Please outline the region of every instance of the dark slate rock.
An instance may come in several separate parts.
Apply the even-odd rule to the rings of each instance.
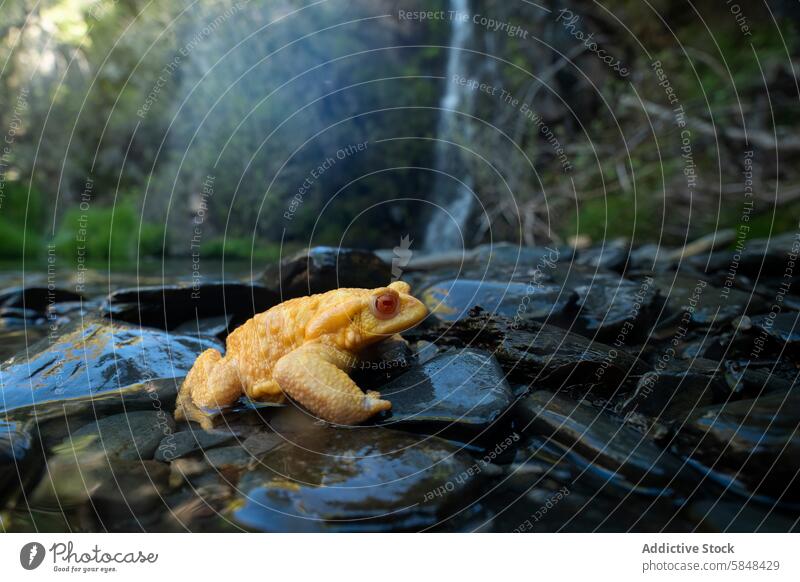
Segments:
[[[754,316],[750,318],[753,327],[760,332],[764,333],[774,340],[793,349],[800,347],[800,316],[796,313],[781,313],[773,316],[769,315]]]
[[[622,410],[627,413],[640,413],[666,422],[686,419],[697,409],[714,403],[725,390],[721,379],[691,370],[678,371],[667,370],[650,372],[641,377],[633,394],[628,397],[622,406]]]
[[[31,286],[27,287],[18,287],[10,288],[0,291],[0,307],[11,308],[22,308],[41,313],[45,312],[50,305],[57,303],[79,301],[83,299],[82,295],[71,291],[58,288],[50,289],[45,286]]]
[[[576,463],[585,465],[589,470],[602,470],[612,482],[636,491],[658,494],[671,494],[677,489],[689,488],[691,481],[684,474],[681,461],[673,454],[660,448],[642,434],[622,425],[607,413],[588,405],[569,400],[545,391],[538,391],[525,398],[521,403],[519,412],[528,433],[548,436],[561,445]]]
[[[326,247],[314,247],[307,251],[302,251],[293,256],[267,268],[259,280],[283,300],[306,295],[325,292],[338,288],[373,288],[389,284],[392,276],[391,266],[383,261],[373,252],[359,249]]]
[[[82,531],[89,529],[96,531],[140,531],[167,509],[163,500],[169,489],[169,465],[155,461],[126,460],[107,457],[101,453],[78,448],[64,447],[47,460],[48,470],[28,498],[28,506],[32,512],[57,512],[65,515],[76,514],[80,517],[72,527]],[[94,524],[88,519],[91,514]]]
[[[610,240],[601,245],[578,251],[575,261],[578,265],[621,272],[625,269],[628,263],[630,254],[630,246],[625,240]]]
[[[255,314],[265,311],[280,302],[278,296],[266,287],[256,283],[224,282],[205,282],[196,286],[189,284],[181,284],[121,289],[111,293],[101,307],[103,313],[114,320],[171,330],[188,321],[219,316],[232,317],[238,323],[244,322]]]
[[[767,308],[766,302],[759,296],[743,292],[734,288],[722,289],[715,287],[708,283],[705,277],[694,277],[686,273],[657,274],[654,279],[660,293],[666,300],[666,313],[662,323],[677,322],[683,321],[690,326],[720,326],[731,322],[735,319],[746,314],[750,315],[764,312]]]
[[[414,355],[407,341],[398,335],[363,349],[358,355],[358,360],[350,374],[356,383],[364,389],[376,389],[408,370],[412,363]]]
[[[681,427],[675,440],[677,451],[708,472],[709,478],[724,484],[734,491],[749,496],[765,497],[800,506],[800,483],[796,477],[800,472],[800,435],[797,430],[800,423],[800,394],[792,393],[774,393],[752,400],[742,400],[700,409]]]
[[[187,321],[172,330],[176,333],[181,333],[189,335],[201,335],[214,336],[223,340],[233,328],[233,323],[235,318],[233,314],[219,316]]]
[[[382,421],[386,425],[413,423],[432,423],[448,425],[454,424],[478,428],[484,428],[492,424],[512,403],[512,392],[501,367],[490,353],[471,349],[466,349],[440,355],[400,376],[381,388],[382,397],[392,402],[391,416]]]
[[[3,329],[0,332],[0,363],[15,355],[24,351],[27,347],[32,346],[47,334],[47,327],[26,327],[24,326],[18,329]]]
[[[646,371],[645,365],[635,357],[621,349],[614,348],[596,341],[590,341],[580,336],[552,326],[542,325],[536,329],[530,326],[525,330],[514,330],[505,332],[495,354],[509,374],[520,381],[559,387],[563,385],[590,383],[604,384],[616,388],[623,380],[642,374]]]
[[[550,280],[550,272],[559,264],[568,262],[574,257],[574,250],[569,247],[546,246],[534,247],[520,245],[504,242],[490,244],[486,244],[476,247],[469,255],[469,260],[474,262],[484,275],[495,276],[514,277],[519,279],[530,278],[543,282]]]
[[[207,450],[233,441],[236,437],[233,433],[220,431],[187,430],[167,435],[160,441],[155,454],[155,460],[167,462],[177,459],[198,451]]]
[[[648,366],[623,349],[618,349],[550,325],[530,321],[522,322],[517,326],[510,320],[499,317],[491,317],[476,309],[470,317],[458,322],[442,324],[428,328],[421,326],[403,333],[405,338],[434,341],[441,346],[464,347],[468,346],[484,349],[494,354],[507,374],[510,381],[527,385],[550,386],[557,388],[579,384],[597,384],[611,391],[616,390],[623,381],[648,372]]]
[[[422,292],[420,298],[434,315],[442,321],[457,321],[468,317],[470,310],[477,306],[486,312],[510,318],[544,321],[553,319],[560,320],[571,311],[575,311],[576,295],[558,285],[543,285],[509,281],[505,282],[482,280],[456,279],[438,283]]]
[[[727,249],[713,253],[707,271],[712,272],[727,273],[734,266],[737,272],[755,279],[773,276],[782,276],[786,268],[789,254],[800,252],[800,237],[795,233],[791,232],[763,239],[747,240],[744,249],[740,252],[734,249]],[[705,268],[706,257],[697,257],[690,260],[690,263],[699,269]]]
[[[219,470],[232,469],[241,469],[247,466],[250,462],[255,460],[251,453],[241,446],[236,445],[212,449],[204,452],[204,455],[209,464],[215,469]]]
[[[662,303],[652,278],[645,278],[640,281],[633,281],[614,275],[600,273],[572,288],[578,297],[577,305],[580,309],[579,328],[584,330],[584,335],[605,342],[612,343],[618,339],[627,344],[636,343],[647,338]]]
[[[797,382],[796,372],[792,369],[784,378],[782,368],[774,362],[766,362],[766,365],[761,365],[756,361],[738,361],[726,360],[723,364],[725,381],[731,392],[745,398],[754,398],[767,394],[775,392],[787,393]]]
[[[326,429],[274,449],[260,461],[259,467],[242,476],[237,488],[245,498],[233,514],[237,522],[252,530],[271,531],[413,531],[432,526],[442,518],[470,505],[469,495],[481,481],[481,474],[467,474],[474,464],[470,458],[447,442],[434,437],[416,439],[404,433],[383,428],[361,428],[352,429]]]
[[[3,407],[6,411],[46,402],[114,392],[147,380],[185,376],[199,354],[207,348],[222,349],[220,344],[211,340],[166,333],[162,331],[109,323],[101,319],[74,322],[60,331],[57,339],[52,342],[47,336],[0,366],[4,389]]]
[[[174,422],[171,415],[162,411],[137,411],[103,418],[80,428],[67,437],[64,447],[74,442],[85,443],[85,450],[101,452],[109,457],[127,460],[152,459],[160,442],[174,432]]]

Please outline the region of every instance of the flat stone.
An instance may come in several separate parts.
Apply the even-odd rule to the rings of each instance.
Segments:
[[[435,525],[439,520],[471,506],[468,495],[481,481],[481,474],[468,474],[473,463],[469,457],[447,442],[434,437],[416,438],[404,433],[384,428],[359,427],[352,429],[326,429],[292,444],[288,443],[273,450],[260,460],[259,466],[242,477],[237,486],[243,497],[243,504],[236,504],[233,517],[239,523],[252,530],[269,531],[413,531]]]
[[[198,285],[185,283],[163,286],[154,286],[120,289],[111,293],[101,307],[102,313],[115,321],[119,321],[171,330],[186,322],[220,316],[233,318],[236,324],[242,323],[256,314],[265,311],[280,302],[278,296],[264,285],[253,283],[210,281]]]
[[[603,471],[609,480],[626,488],[642,493],[672,495],[676,487],[690,486],[692,482],[685,477],[681,461],[673,454],[660,448],[642,434],[620,423],[605,412],[585,404],[563,398],[550,392],[537,391],[520,402],[519,413],[526,426],[522,428],[530,434],[548,436],[565,449],[565,453],[577,463],[589,469]]]
[[[800,471],[800,435],[797,428],[800,423],[800,394],[792,393],[771,393],[755,399],[737,401],[700,409],[681,427],[675,440],[677,450],[706,472],[709,479],[722,483],[730,489],[741,494],[796,504],[800,501],[800,484],[796,478]]]
[[[86,450],[102,451],[106,456],[126,460],[152,459],[160,442],[174,431],[174,422],[171,415],[162,411],[136,411],[128,413],[114,415],[100,419],[77,430],[66,441],[79,441],[85,438],[92,439]]]
[[[466,349],[440,355],[427,362],[412,369],[381,388],[382,397],[392,402],[391,416],[380,422],[387,425],[410,423],[432,423],[448,425],[455,424],[484,428],[492,424],[513,402],[512,391],[501,367],[490,353],[478,350]]]
[[[485,312],[510,318],[540,321],[563,318],[571,309],[575,310],[577,295],[557,285],[541,285],[510,281],[506,282],[483,280],[456,279],[444,281],[426,289],[421,293],[420,298],[434,315],[442,321],[458,321],[468,317],[471,310],[478,305]]]
[[[226,469],[231,468],[238,469],[247,466],[254,458],[251,453],[240,445],[216,448],[205,451],[204,455],[209,464],[216,469]]]
[[[155,460],[167,462],[186,456],[197,451],[206,450],[216,447],[234,440],[236,436],[230,432],[195,430],[186,430],[165,436],[160,442],[155,454]]]
[[[207,348],[223,349],[219,343],[213,340],[167,333],[159,330],[110,323],[101,319],[90,319],[83,322],[76,321],[60,330],[56,340],[45,337],[0,366],[0,373],[3,379],[3,399],[0,403],[0,408],[7,412],[22,407],[49,402],[116,392],[133,385],[152,380],[185,376],[199,354]]]

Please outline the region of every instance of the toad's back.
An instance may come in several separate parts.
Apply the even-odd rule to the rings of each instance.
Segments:
[[[304,343],[306,324],[313,318],[319,306],[319,296],[312,296],[293,299],[273,307],[267,311],[256,315],[228,336],[226,344],[228,356],[236,360],[245,388],[262,379],[270,378],[272,369],[279,359]]]

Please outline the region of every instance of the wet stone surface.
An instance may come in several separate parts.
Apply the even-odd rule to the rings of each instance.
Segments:
[[[215,341],[122,324],[111,324],[101,319],[82,322],[78,321],[62,329],[53,342],[45,337],[0,366],[4,387],[0,408],[6,411],[31,404],[110,392],[151,379],[185,376],[196,358],[205,349],[220,346]]]
[[[781,300],[775,297],[797,239],[791,236],[749,242],[732,277],[730,239],[698,240],[684,248],[634,246],[619,240],[578,250],[556,247],[481,246],[461,253],[415,253],[400,275],[435,312],[417,327],[364,350],[351,376],[361,388],[379,391],[394,407],[360,427],[332,428],[290,400],[280,407],[241,402],[215,417],[209,432],[192,422],[175,423],[172,416],[179,387],[198,354],[209,348],[224,349],[224,338],[253,313],[284,299],[343,286],[376,287],[390,283],[395,252],[317,247],[263,267],[257,281],[228,278],[199,281],[199,295],[187,279],[87,272],[84,294],[61,290],[48,297],[46,278],[38,277],[1,276],[0,307],[0,525],[9,532],[80,531],[781,531],[796,530],[800,514],[798,365],[799,280],[788,280]]]
[[[250,529],[265,531],[374,531],[389,528],[396,531],[417,530],[434,526],[441,520],[448,518],[464,499],[464,494],[478,485],[479,478],[466,480],[463,484],[451,480],[471,467],[470,458],[445,441],[431,437],[421,440],[390,429],[358,428],[349,430],[327,430],[306,436],[294,444],[287,444],[273,450],[261,460],[261,466],[242,477],[239,483],[244,503],[234,514],[236,521]]]
[[[422,292],[422,299],[433,314],[442,321],[455,321],[467,318],[471,309],[477,306],[489,313],[511,318],[527,319],[538,321],[565,321],[570,313],[576,313],[577,294],[556,285],[530,285],[526,283],[509,281],[505,282],[457,279],[440,282]]]
[[[489,427],[512,403],[512,392],[501,367],[490,353],[478,350],[466,349],[440,355],[410,370],[382,388],[382,397],[392,401],[392,413],[382,422],[388,426],[416,423],[450,426],[454,424],[472,427],[479,429]]]

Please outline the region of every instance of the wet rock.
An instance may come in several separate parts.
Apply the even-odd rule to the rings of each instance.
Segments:
[[[800,317],[795,313],[781,313],[776,315],[763,315],[750,318],[752,325],[757,331],[767,335],[781,345],[796,352],[800,347]]]
[[[33,448],[34,440],[29,432],[22,428],[19,423],[11,423],[0,421],[0,509],[4,506],[7,499],[17,493],[29,479],[38,455]]]
[[[486,312],[506,317],[541,321],[562,319],[571,311],[575,311],[577,295],[557,285],[540,285],[509,281],[505,282],[481,280],[458,279],[443,281],[421,292],[421,299],[435,316],[443,321],[457,321],[468,317],[470,310],[477,306]]]
[[[529,321],[514,326],[510,320],[499,317],[491,317],[478,310],[474,310],[470,317],[461,321],[434,326],[428,329],[419,328],[403,333],[406,338],[429,340],[433,339],[441,346],[450,346],[461,348],[468,346],[484,349],[494,354],[507,374],[510,381],[527,385],[562,387],[580,384],[595,384],[615,391],[628,377],[642,375],[649,370],[644,363],[621,348],[617,349],[550,325]]]
[[[214,336],[223,340],[233,328],[234,314],[191,320],[185,322],[174,329],[174,332],[189,335],[199,335]]]
[[[169,489],[169,465],[155,461],[134,461],[107,457],[102,453],[88,451],[79,445],[73,448],[66,446],[47,460],[48,470],[27,500],[32,511],[57,512],[62,513],[75,523],[70,529],[81,531],[141,531],[148,523],[156,520],[161,511],[167,510],[162,499]]]
[[[412,362],[413,353],[408,343],[400,335],[396,335],[362,350],[358,355],[358,360],[350,374],[356,383],[364,389],[376,389],[408,370]]]
[[[740,316],[760,313],[767,309],[765,301],[761,298],[732,288],[722,289],[710,285],[704,277],[693,277],[686,273],[671,274],[657,274],[654,279],[661,295],[666,298],[666,313],[661,325],[680,324],[687,326],[720,326],[731,322]]]
[[[622,272],[628,264],[630,252],[630,245],[624,240],[619,239],[606,242],[601,246],[582,250],[578,252],[575,262],[579,265],[600,269]]]
[[[391,416],[382,421],[386,425],[419,423],[467,426],[477,428],[486,428],[498,419],[511,404],[513,399],[512,392],[501,367],[490,353],[471,349],[467,349],[439,355],[426,363],[414,368],[381,388],[382,397],[392,402]]]
[[[186,430],[168,435],[161,440],[155,453],[155,460],[167,462],[180,458],[195,452],[207,450],[233,441],[236,437],[233,433],[220,431]]]
[[[582,337],[551,326],[543,325],[537,329],[518,330],[505,334],[495,354],[511,376],[520,381],[540,385],[564,386],[572,384],[596,383],[616,387],[629,376],[643,374],[646,370],[644,364],[625,351],[597,342],[590,341]]]
[[[782,374],[782,371],[776,362],[767,362],[763,364],[751,361],[732,361],[728,360],[723,363],[725,380],[730,392],[744,398],[755,398],[768,393],[777,392],[785,393],[792,389],[796,379],[790,379],[797,374],[791,369],[785,378]]]
[[[147,380],[185,376],[199,353],[208,348],[221,348],[220,344],[211,340],[165,333],[161,331],[125,325],[113,325],[103,320],[87,320],[82,323],[76,321],[60,331],[56,341],[46,337],[0,366],[4,396],[2,407],[7,411],[34,404],[113,392]]]
[[[633,394],[628,397],[621,406],[624,413],[638,413],[664,421],[680,421],[686,419],[697,409],[714,403],[726,390],[720,378],[690,370],[678,371],[667,370],[655,372],[649,372],[641,377]]]
[[[231,317],[237,323],[242,323],[254,315],[266,310],[280,302],[278,296],[264,286],[256,283],[222,282],[205,282],[199,285],[183,284],[122,289],[111,293],[100,309],[103,313],[115,321],[119,321],[171,330],[186,322],[218,316]]]
[[[259,280],[283,300],[306,295],[325,292],[333,289],[350,287],[361,288],[372,288],[389,284],[392,275],[390,265],[381,260],[376,254],[370,251],[346,248],[324,247],[314,247],[307,251],[302,251],[295,255],[267,268]]]
[[[33,345],[47,334],[46,327],[22,327],[24,328],[11,330],[3,329],[0,333],[0,363],[14,355],[23,351],[28,347]]]
[[[272,531],[410,531],[432,526],[452,511],[469,506],[468,494],[480,482],[480,474],[470,478],[465,474],[473,464],[470,458],[445,441],[431,437],[418,440],[406,434],[383,428],[361,428],[346,430],[327,429],[293,444],[286,444],[275,449],[261,460],[260,467],[244,475],[238,485],[245,502],[233,513],[237,522],[253,530]]]
[[[274,432],[260,432],[249,436],[241,445],[252,457],[258,457],[276,448],[286,442],[287,438]]]
[[[124,414],[118,414],[100,419],[77,430],[68,437],[67,441],[85,442],[85,451],[100,451],[108,457],[125,460],[152,459],[160,442],[174,432],[174,422],[168,413],[154,411],[137,411]]]
[[[662,303],[652,279],[647,277],[640,281],[633,281],[613,275],[599,273],[588,281],[574,287],[574,291],[578,298],[577,304],[580,309],[579,327],[587,337],[610,343],[620,339],[622,344],[633,344],[646,339]]]
[[[204,455],[208,463],[217,470],[236,469],[241,469],[247,466],[254,458],[249,451],[239,445],[212,449],[204,452]]]
[[[564,452],[573,462],[590,471],[601,471],[609,481],[636,492],[663,495],[673,494],[676,488],[689,487],[691,481],[683,470],[681,461],[671,453],[661,449],[643,435],[619,423],[605,412],[575,401],[571,401],[549,392],[538,391],[523,399],[519,408],[520,417],[527,425],[522,428],[530,434],[548,436],[564,448]]]
[[[535,247],[516,245],[511,243],[501,242],[500,243],[480,245],[471,252],[469,258],[483,271],[484,275],[523,278],[532,278],[541,282],[549,280],[549,271],[555,268],[558,264],[570,261],[573,257],[574,251],[568,247],[557,247],[553,246]]]
[[[21,308],[34,311],[35,312],[44,313],[51,304],[58,303],[80,301],[84,298],[82,295],[68,290],[56,288],[50,289],[45,286],[29,286],[24,288],[20,287],[10,288],[0,291],[0,307],[7,308]]]
[[[768,238],[747,240],[742,252],[735,249],[726,249],[712,254],[707,271],[722,273],[726,275],[731,268],[735,268],[736,272],[750,277],[754,279],[775,276],[783,276],[790,253],[796,254],[800,249],[800,238],[794,233],[790,232]],[[699,269],[705,269],[706,257],[701,256],[690,260],[690,264]]]
[[[769,394],[753,400],[742,400],[699,410],[681,427],[675,441],[677,451],[706,472],[711,480],[723,483],[733,491],[749,496],[753,495],[797,504],[800,499],[800,484],[796,478],[800,470],[800,436],[797,429],[800,419],[800,394],[791,392]]]

